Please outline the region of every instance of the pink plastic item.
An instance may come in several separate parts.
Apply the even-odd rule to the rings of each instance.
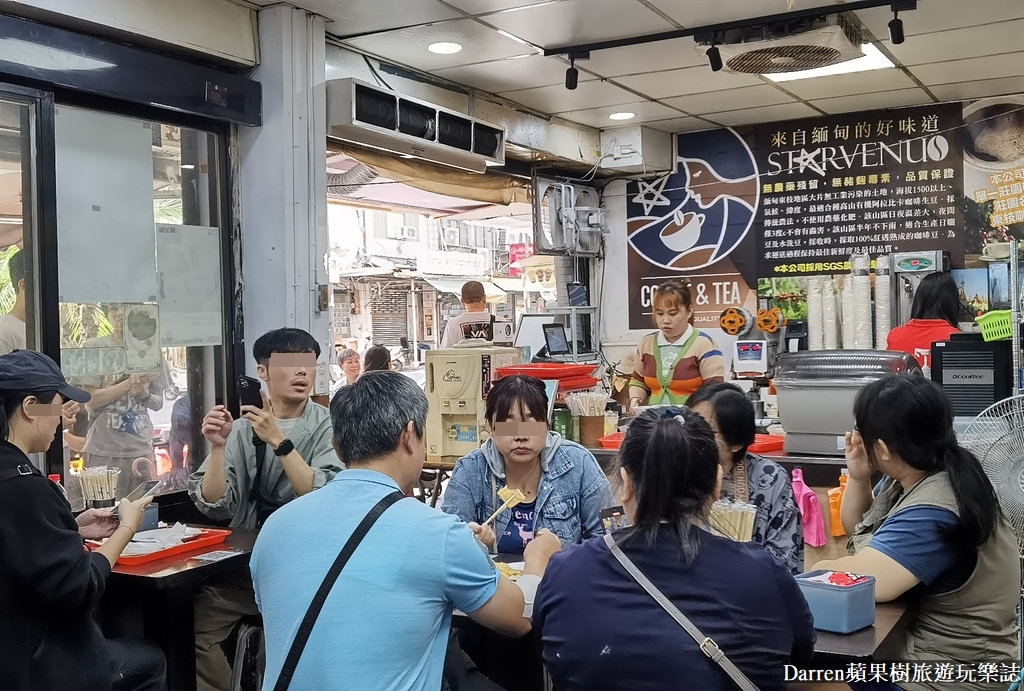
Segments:
[[[805,485],[801,468],[794,468],[791,474],[791,482],[794,496],[801,514],[805,543],[813,547],[820,547],[829,542],[822,512],[817,495],[812,489]]]

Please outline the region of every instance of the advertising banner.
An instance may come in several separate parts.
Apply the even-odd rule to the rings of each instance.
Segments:
[[[1006,258],[1010,236],[1024,240],[1024,96],[1005,96],[970,102],[862,112],[676,135],[676,171],[659,178],[629,182],[626,193],[626,229],[628,241],[629,329],[652,329],[650,296],[653,286],[669,278],[686,278],[693,284],[697,324],[712,329],[722,309],[738,306],[755,312],[758,279],[762,279],[761,291],[791,295],[795,306],[803,300],[803,277],[848,272],[850,254],[864,251],[874,256],[899,252],[938,250],[948,253],[952,268],[985,267],[987,262]]]

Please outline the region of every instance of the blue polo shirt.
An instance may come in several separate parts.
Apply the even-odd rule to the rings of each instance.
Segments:
[[[290,686],[290,691],[329,689],[341,691],[435,691],[440,687],[453,606],[469,613],[481,608],[496,592],[499,575],[468,527],[459,519],[407,497],[390,507],[370,530],[345,567],[327,599],[303,653]],[[273,687],[303,616],[327,571],[359,522],[379,500],[399,487],[391,477],[372,470],[348,469],[322,488],[287,503],[269,518],[256,540],[250,563],[258,605],[263,617],[267,651],[266,688]]]

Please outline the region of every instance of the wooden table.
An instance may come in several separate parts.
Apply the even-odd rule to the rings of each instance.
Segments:
[[[887,659],[884,650],[894,645],[905,630],[910,621],[911,615],[905,602],[876,603],[875,625],[845,635],[816,630],[815,660],[829,663],[844,662],[869,661],[873,659]]]
[[[168,691],[194,691],[196,686],[194,617],[193,600],[201,585],[210,578],[248,568],[250,554],[257,534],[255,530],[233,529],[225,542],[133,566],[115,565],[107,581],[106,590],[101,605],[105,619],[121,629],[129,629],[130,635],[144,636],[161,646],[167,658]],[[232,551],[238,554],[213,562],[197,560],[197,556],[216,551]]]

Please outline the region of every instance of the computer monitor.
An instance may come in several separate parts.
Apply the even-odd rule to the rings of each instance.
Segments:
[[[529,354],[524,356],[527,361],[538,354],[545,345],[545,338],[542,329],[543,325],[556,322],[556,316],[549,313],[527,313],[520,316],[513,346],[518,347],[529,348]]]
[[[565,330],[564,324],[556,323],[549,323],[542,326],[545,342],[549,356],[564,355],[571,354],[571,350]]]

